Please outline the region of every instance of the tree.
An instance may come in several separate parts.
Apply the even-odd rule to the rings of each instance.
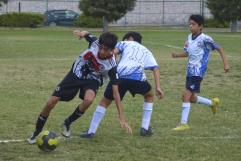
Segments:
[[[206,2],[207,6],[210,10],[215,19],[222,21],[232,22],[231,23],[231,32],[236,32],[237,30],[237,21],[240,20],[241,20],[241,0],[207,0]]]
[[[124,16],[127,12],[133,10],[135,6],[135,1],[137,0],[80,0],[79,8],[80,8],[86,16],[90,16],[98,18],[103,18],[103,30],[104,32],[108,31],[108,23],[119,19]]]
[[[6,4],[8,0],[0,0],[0,7],[4,4],[2,3]]]

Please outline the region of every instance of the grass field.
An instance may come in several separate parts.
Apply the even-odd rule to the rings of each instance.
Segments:
[[[132,97],[128,94],[123,101],[126,117],[133,129],[133,135],[128,135],[119,126],[116,109],[113,104],[107,111],[104,119],[94,138],[89,141],[78,137],[80,133],[88,128],[93,113],[104,91],[104,85],[99,91],[96,101],[89,109],[86,114],[72,125],[72,132],[75,137],[69,140],[61,139],[59,147],[54,151],[50,153],[41,152],[36,145],[30,145],[22,141],[18,142],[0,143],[0,161],[128,161],[155,161],[159,160],[168,161],[180,160],[184,161],[241,161],[241,33],[234,33],[205,31],[211,36],[225,49],[231,68],[230,73],[224,74],[222,62],[218,54],[214,52],[211,56],[207,73],[202,85],[201,95],[210,98],[218,96],[221,100],[221,106],[217,114],[213,116],[209,108],[202,105],[192,105],[189,124],[192,130],[181,132],[174,132],[170,130],[176,126],[180,117],[181,107],[181,93],[184,87],[186,59],[173,60],[169,54],[173,51],[180,51],[188,34],[188,30],[181,30],[154,28],[134,29],[143,35],[143,42],[154,54],[160,66],[161,74],[161,86],[165,93],[165,97],[162,101],[155,100],[155,105],[151,123],[154,130],[154,136],[147,138],[139,137],[139,130],[141,122],[142,106],[143,101],[141,96]],[[26,139],[34,130],[36,119],[44,104],[55,87],[68,71],[79,52],[85,49],[88,44],[83,40],[77,40],[72,34],[72,30],[63,28],[37,29],[14,29],[0,28],[0,140]],[[59,136],[60,132],[60,126],[65,118],[73,111],[80,100],[76,98],[68,103],[60,102],[52,112],[44,129],[55,131]],[[120,38],[128,29],[112,29]],[[148,73],[150,82],[154,83],[152,76]],[[99,31],[93,31],[94,34],[99,35]]]

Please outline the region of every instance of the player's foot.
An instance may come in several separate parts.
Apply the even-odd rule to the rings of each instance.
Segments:
[[[191,129],[190,128],[188,124],[181,124],[176,127],[171,130],[178,131],[183,131]]]
[[[70,138],[71,134],[70,126],[67,126],[64,122],[62,125],[62,133],[61,131],[62,136],[67,137],[65,138]]]
[[[81,134],[80,135],[81,138],[89,138],[87,139],[93,138],[95,134],[93,133],[88,133],[88,130],[86,131]]]
[[[140,135],[143,136],[149,136],[153,135],[152,128],[150,127],[149,126],[148,130],[147,130],[143,128],[140,129]]]
[[[31,144],[35,144],[36,142],[36,136],[34,136],[34,132],[27,140],[28,143]]]
[[[218,107],[220,103],[220,102],[219,98],[213,98],[212,101],[211,109],[214,115],[215,113],[216,115]]]

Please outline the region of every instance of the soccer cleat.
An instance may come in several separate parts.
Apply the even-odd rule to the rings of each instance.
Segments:
[[[70,138],[71,135],[70,126],[67,126],[64,122],[62,125],[62,133],[61,131],[62,136],[67,137],[65,138]]]
[[[211,109],[214,115],[215,113],[216,115],[218,107],[220,103],[220,102],[219,98],[213,98],[212,101]]]
[[[171,130],[178,131],[183,131],[191,129],[190,128],[188,124],[181,124],[176,127]]]
[[[143,136],[149,136],[153,135],[152,129],[150,126],[147,131],[146,129],[142,127],[140,130],[140,135]]]
[[[34,132],[31,136],[31,138],[30,136],[27,140],[27,142],[31,145],[36,143],[36,136],[34,136]]]
[[[88,130],[86,131],[81,134],[80,135],[81,138],[88,138],[89,139],[94,137],[95,133],[88,133]]]

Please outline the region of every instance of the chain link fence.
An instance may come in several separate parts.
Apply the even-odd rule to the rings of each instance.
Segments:
[[[119,20],[113,23],[113,25],[125,26],[138,25],[182,25],[186,24],[188,19],[190,15],[195,13],[204,15],[206,17],[210,17],[211,15],[205,4],[205,0],[137,0],[136,5],[133,11],[129,12],[123,17]],[[74,11],[80,13],[78,6],[79,4],[79,0],[8,0],[8,4],[1,6],[0,13],[13,12],[32,12],[43,13],[48,10],[57,9],[69,9]]]

